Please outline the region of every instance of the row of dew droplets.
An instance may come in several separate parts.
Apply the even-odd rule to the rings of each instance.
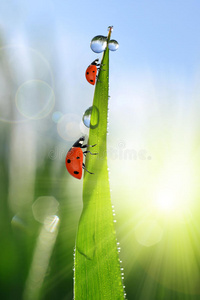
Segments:
[[[109,42],[107,44],[107,38],[106,36],[98,35],[91,40],[90,46],[93,52],[97,53],[101,53],[106,50],[107,46],[108,45],[109,50],[114,51],[118,50],[119,44],[116,40],[109,40]],[[97,127],[98,126],[99,118],[99,112],[97,108],[92,106],[87,109],[86,110],[83,115],[82,120],[84,124],[87,128],[91,128],[93,129]],[[113,26],[109,26],[108,29],[109,32],[110,28],[112,32],[113,30]],[[91,117],[92,113],[93,115],[92,121],[91,122]]]
[[[121,267],[122,263],[122,261],[119,257],[118,261],[119,261],[121,276],[122,283],[124,295],[124,299],[126,299],[126,295],[124,281],[124,269],[125,268]],[[115,223],[117,222],[116,217],[115,219],[116,215],[115,212],[114,205],[112,205],[113,221]],[[120,243],[117,241],[117,237],[116,239],[116,243],[118,255],[121,251]]]

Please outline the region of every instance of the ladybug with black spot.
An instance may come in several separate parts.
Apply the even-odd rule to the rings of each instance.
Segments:
[[[90,84],[95,85],[96,80],[97,76],[97,72],[98,68],[97,69],[98,65],[100,68],[101,64],[98,63],[99,59],[97,59],[93,61],[87,68],[85,74],[86,79]]]
[[[97,144],[90,146],[86,144],[84,146],[83,144],[85,137],[83,136],[77,140],[73,145],[68,152],[66,156],[65,164],[68,171],[72,176],[78,179],[81,179],[82,175],[82,169],[86,170],[88,173],[93,174],[95,174],[90,172],[86,169],[84,162],[83,164],[83,154],[85,157],[87,153],[90,153],[92,155],[97,155],[97,153],[92,153],[88,150],[84,151],[81,150],[84,148],[97,146],[95,145]]]

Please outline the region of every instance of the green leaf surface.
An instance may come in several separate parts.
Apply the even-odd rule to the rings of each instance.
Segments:
[[[94,173],[94,175],[85,172],[83,183],[83,209],[78,228],[75,251],[74,300],[92,300],[105,299],[109,300],[124,299],[124,294],[121,276],[120,265],[117,248],[116,237],[114,226],[109,183],[107,160],[107,126],[108,104],[109,68],[109,49],[107,48],[104,53],[101,61],[102,65],[98,75],[98,80],[96,84],[93,102],[93,108],[91,118],[91,123],[98,125],[90,127],[89,138],[89,145],[98,144],[94,147],[88,149],[93,153],[97,151],[98,155],[93,155],[87,154],[86,163],[86,167],[89,171]],[[110,38],[111,30],[108,35],[108,41]]]

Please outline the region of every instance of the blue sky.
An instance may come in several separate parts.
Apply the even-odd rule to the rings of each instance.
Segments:
[[[98,34],[104,34],[108,25],[114,25],[114,31],[113,35],[119,40],[120,46],[120,51],[118,54],[118,61],[123,63],[124,67],[128,68],[128,66],[139,67],[147,65],[154,69],[164,67],[170,65],[175,68],[185,68],[189,72],[198,67],[199,57],[200,38],[198,32],[200,25],[199,15],[200,5],[199,1],[162,1],[96,1],[46,1],[7,1],[1,2],[1,25],[3,33],[12,40],[17,35],[25,35],[31,45],[38,41],[48,46],[51,42],[55,43],[56,36],[61,29],[67,40],[68,35],[76,39],[81,39],[81,43],[85,43],[85,50],[90,38]]]

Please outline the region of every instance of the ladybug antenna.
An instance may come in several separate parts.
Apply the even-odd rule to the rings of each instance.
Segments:
[[[85,137],[83,136],[79,138],[79,141],[84,141],[85,139]]]

